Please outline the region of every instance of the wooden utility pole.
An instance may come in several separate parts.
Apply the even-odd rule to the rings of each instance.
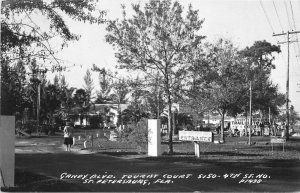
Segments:
[[[269,106],[269,122],[271,126],[271,111]]]
[[[38,91],[37,98],[37,123],[40,124],[40,118],[39,120],[40,114],[40,96],[41,84],[42,83],[38,82],[37,93]],[[38,71],[38,78],[40,81],[40,77],[39,74],[40,74]]]
[[[250,107],[249,111],[250,117],[249,116],[250,121],[249,126],[249,139],[248,144],[251,145],[251,136],[252,122],[252,81],[250,81],[250,103],[249,107]]]
[[[277,34],[273,34],[273,36],[278,36],[287,35],[287,42],[277,42],[280,44],[287,43],[287,73],[286,90],[286,117],[287,115],[286,122],[286,138],[288,141],[289,137],[289,47],[290,43],[295,42],[297,41],[290,41],[290,34],[295,34],[300,33],[300,31],[288,31],[285,33]]]

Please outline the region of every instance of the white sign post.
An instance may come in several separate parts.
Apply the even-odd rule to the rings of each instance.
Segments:
[[[179,131],[179,140],[184,141],[194,141],[195,152],[195,156],[199,158],[200,156],[200,143],[198,142],[213,142],[213,134],[212,132],[204,131]]]
[[[156,156],[156,157],[161,155],[161,137],[160,130],[161,123],[160,119],[148,119],[148,156]]]
[[[0,181],[0,187],[14,187],[14,183],[15,163],[15,117],[13,116],[1,116],[0,125]]]
[[[272,154],[273,152],[273,144],[275,143],[279,144],[278,143],[280,144],[281,142],[283,145],[283,153],[284,151],[284,144],[286,143],[286,139],[281,138],[277,138],[275,137],[270,139],[272,140],[270,141],[272,145]]]

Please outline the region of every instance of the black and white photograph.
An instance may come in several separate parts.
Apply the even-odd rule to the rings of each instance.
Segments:
[[[0,149],[0,192],[200,192],[300,192],[300,0],[1,0],[1,20]]]

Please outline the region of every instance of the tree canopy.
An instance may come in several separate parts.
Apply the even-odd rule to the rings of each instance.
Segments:
[[[197,50],[201,50],[201,43],[205,36],[198,35],[204,21],[198,18],[198,11],[193,10],[191,5],[189,6],[186,14],[183,14],[183,7],[177,1],[173,2],[169,0],[157,1],[151,0],[145,5],[143,10],[139,4],[131,5],[134,12],[132,18],[127,18],[125,7],[123,5],[123,16],[122,20],[112,20],[108,21],[106,41],[116,48],[116,57],[119,63],[119,67],[131,70],[142,72],[150,76],[158,73],[163,77],[162,82],[162,89],[166,97],[169,108],[168,118],[169,134],[169,153],[173,153],[172,140],[171,111],[172,100],[184,85],[184,82],[188,79],[190,66],[198,56]]]
[[[1,49],[2,53],[1,55],[2,59],[12,61],[32,57],[45,59],[50,58],[58,63],[57,59],[54,55],[55,50],[51,46],[50,40],[56,38],[60,38],[62,48],[66,46],[69,41],[78,40],[80,36],[71,32],[69,26],[67,25],[65,16],[74,20],[82,22],[101,23],[104,12],[102,11],[96,15],[92,13],[96,11],[96,1],[92,0],[70,1],[64,1],[56,0],[52,1],[36,0],[11,0],[2,2],[1,13],[2,17],[1,22]],[[42,17],[46,19],[47,23],[43,23],[48,27],[42,27],[34,20],[34,16]]]

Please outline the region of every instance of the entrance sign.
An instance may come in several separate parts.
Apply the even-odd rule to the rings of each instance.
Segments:
[[[273,151],[273,144],[283,144],[283,153],[284,151],[284,144],[286,143],[286,139],[282,138],[274,138],[273,136],[273,139],[272,137],[270,142],[272,145],[272,153]]]
[[[278,138],[271,138],[271,143],[286,143],[286,139]]]
[[[190,141],[207,142],[213,142],[213,134],[212,132],[204,131],[179,131],[179,140],[186,141]]]
[[[184,141],[194,141],[195,155],[198,159],[200,156],[200,143],[198,142],[213,142],[213,133],[208,131],[179,131],[179,140]]]
[[[160,119],[148,119],[148,156],[156,156],[156,157],[161,155],[161,128],[160,130],[161,123]]]
[[[13,116],[1,116],[0,123],[0,181],[0,187],[14,187],[15,162],[15,117]]]

